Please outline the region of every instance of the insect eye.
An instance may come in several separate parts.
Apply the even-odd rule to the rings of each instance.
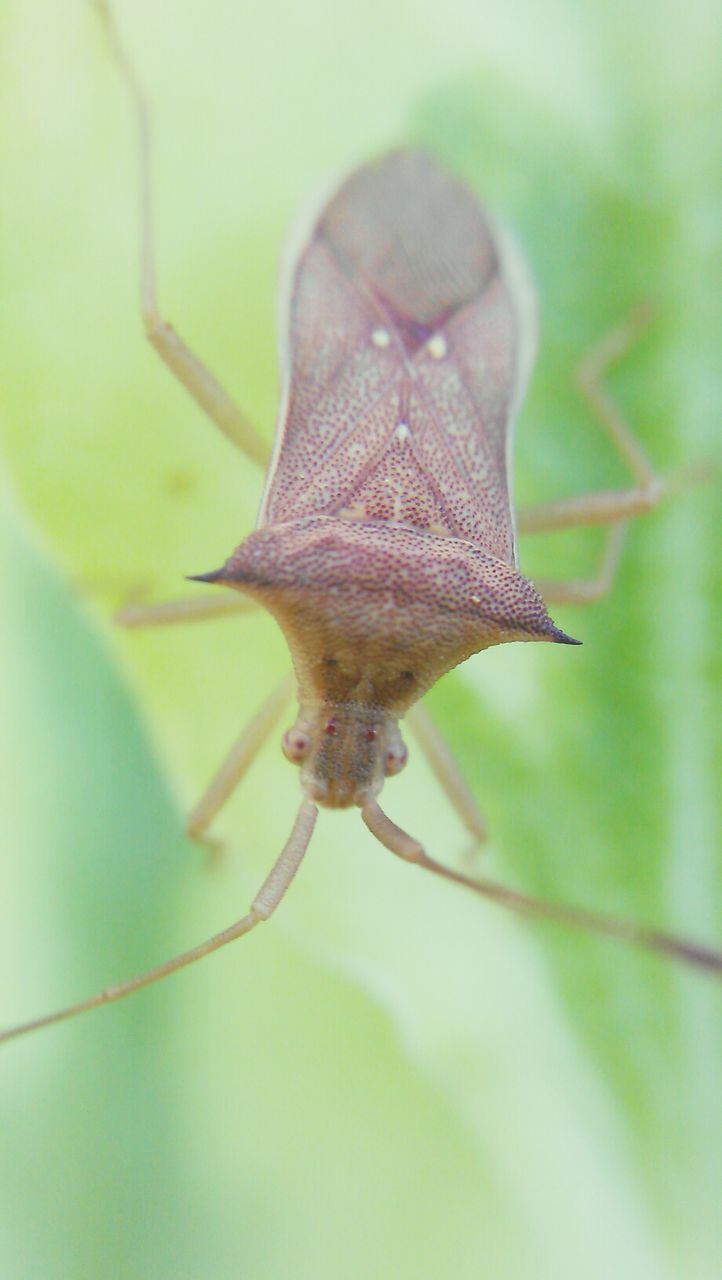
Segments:
[[[366,741],[371,742],[375,741],[378,735],[378,730],[374,727],[369,727],[365,732]]]
[[[292,728],[285,733],[282,740],[282,749],[284,754],[289,761],[296,764],[301,763],[308,754],[311,744],[310,736],[305,732],[296,728]]]
[[[335,736],[338,730],[338,724],[333,718],[327,721],[325,728],[325,733],[330,736]]]
[[[408,752],[404,743],[400,742],[399,744],[391,747],[386,751],[385,766],[385,776],[391,776],[397,774],[405,767],[408,757]]]

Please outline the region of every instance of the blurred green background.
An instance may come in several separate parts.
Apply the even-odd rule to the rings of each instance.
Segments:
[[[4,1279],[116,1277],[296,1280],[301,1277],[707,1280],[721,1272],[722,1037],[719,990],[707,978],[604,942],[522,923],[395,862],[350,814],[324,814],[299,880],[271,925],[191,971],[115,1007],[8,1047],[0,1055],[0,1274]],[[217,825],[228,846],[215,870],[182,835],[183,815],[288,659],[271,620],[258,616],[148,634],[117,634],[109,617],[130,590],[181,595],[184,574],[215,568],[253,524],[262,478],[202,417],[144,344],[136,311],[135,155],[127,102],[88,4],[5,3],[0,6],[0,307],[4,468],[0,489],[0,847],[0,1022],[38,1014],[169,956],[241,915],[289,831],[299,786],[273,739]],[[575,395],[570,377],[582,351],[639,300],[655,304],[657,322],[612,378],[615,393],[661,468],[719,456],[722,265],[722,14],[718,4],[471,0],[247,5],[118,0],[117,15],[153,105],[161,295],[165,310],[271,437],[277,392],[274,301],[278,257],[288,222],[318,181],[402,140],[432,147],[518,228],[540,288],[542,356],[519,429],[517,492],[526,501],[624,483],[624,472]],[[720,621],[722,534],[718,484],[671,501],[632,530],[617,590],[593,610],[554,612],[585,647],[508,646],[473,659],[428,698],[491,823],[487,868],[515,885],[712,940],[720,938]],[[461,865],[467,840],[417,753],[386,794],[386,807],[439,857]],[[590,572],[600,543],[595,531],[522,546],[523,567],[548,576]]]

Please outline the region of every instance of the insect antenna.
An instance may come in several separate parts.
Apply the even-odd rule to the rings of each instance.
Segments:
[[[255,898],[247,914],[233,924],[194,947],[181,953],[135,977],[107,987],[85,999],[33,1020],[0,1031],[0,1044],[35,1030],[66,1020],[105,1004],[118,1001],[140,989],[154,983],[218,950],[247,933],[259,923],[269,918],[280,902],[300,865],[311,838],[318,813],[316,805],[306,799],[300,806],[290,837]]]
[[[521,915],[543,919],[569,927],[580,929],[663,954],[679,962],[715,973],[722,973],[722,951],[652,928],[559,903],[550,902],[511,888],[487,878],[472,878],[442,865],[428,855],[420,843],[396,825],[381,809],[376,801],[371,801],[362,808],[362,817],[372,834],[389,850],[404,860],[415,864],[464,887]]]

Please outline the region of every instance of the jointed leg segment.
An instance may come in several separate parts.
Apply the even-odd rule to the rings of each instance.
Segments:
[[[419,702],[407,712],[406,719],[432,770],[467,831],[479,842],[487,838],[486,823],[453,755],[448,745],[423,704]]]
[[[612,526],[608,531],[597,575],[587,579],[575,579],[566,581],[536,579],[535,584],[547,605],[558,604],[584,604],[596,602],[605,596],[611,590],[619,563],[627,528],[626,523],[619,523]]]
[[[647,310],[639,309],[631,314],[627,321],[610,332],[582,361],[578,374],[578,385],[592,412],[610,440],[629,468],[636,482],[633,487],[578,496],[525,508],[519,511],[519,530],[523,533],[533,533],[579,526],[621,522],[648,511],[669,491],[669,484],[657,475],[642,446],[624,420],[601,380],[609,367],[628,351],[649,321]]]
[[[240,782],[277,722],[291,695],[293,683],[290,673],[273,691],[247,726],[212,779],[206,790],[188,817],[186,827],[188,834],[194,838],[200,838]]]
[[[269,918],[279,904],[295,875],[310,842],[318,812],[316,806],[306,799],[301,805],[290,836],[282,852],[255,898],[248,913],[229,927],[198,945],[133,978],[109,987],[84,1000],[45,1016],[0,1032],[0,1043],[10,1040],[34,1030],[65,1020],[102,1005],[121,1000],[132,993],[192,964],[247,933],[259,923]]]
[[[148,602],[132,601],[122,607],[116,614],[114,619],[117,624],[129,629],[162,626],[214,619],[251,611],[258,607],[256,601],[235,591],[216,591],[173,600]]]
[[[420,843],[397,826],[380,808],[376,801],[371,801],[362,809],[362,817],[371,832],[386,848],[405,861],[421,866],[437,875],[460,885],[521,915],[542,919],[594,933],[647,949],[712,972],[722,973],[722,954],[718,951],[657,930],[580,909],[542,900],[485,878],[472,878],[442,865],[430,857]]]
[[[251,458],[265,467],[271,451],[215,377],[183,341],[162,315],[157,304],[152,213],[149,112],[143,91],[133,66],[120,39],[115,22],[106,0],[93,0],[105,27],[111,49],[132,99],[137,124],[140,170],[141,226],[141,309],[146,335],[166,365],[223,433]]]

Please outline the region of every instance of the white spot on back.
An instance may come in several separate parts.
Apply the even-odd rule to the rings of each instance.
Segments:
[[[371,337],[373,344],[379,348],[387,348],[390,342],[390,334],[385,328],[379,327],[373,330]]]
[[[429,352],[434,359],[441,359],[447,354],[447,345],[443,334],[437,333],[430,338],[427,344]]]
[[[396,434],[397,440],[402,444],[408,440],[411,434],[410,428],[407,423],[402,422],[397,425]]]

